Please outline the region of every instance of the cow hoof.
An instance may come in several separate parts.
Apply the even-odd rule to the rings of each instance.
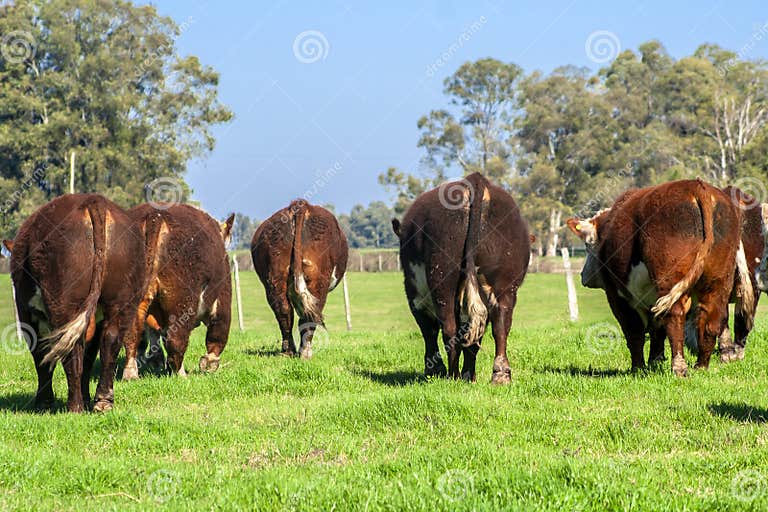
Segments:
[[[744,348],[736,346],[737,347],[729,347],[721,350],[720,357],[721,362],[725,363],[742,360],[744,359]]]
[[[201,372],[206,373],[211,373],[216,371],[219,367],[219,360],[221,359],[213,354],[207,354],[202,356],[199,362],[199,368]]]
[[[93,408],[93,412],[97,412],[101,413],[110,411],[113,407],[113,402],[106,400],[99,400],[94,404]]]
[[[476,376],[474,372],[463,372],[461,376],[462,380],[473,383],[476,382]]]
[[[300,355],[301,359],[308,360],[312,358],[313,354],[311,348],[306,348],[308,349],[302,349],[300,353]]]
[[[511,369],[507,368],[507,369],[497,371],[493,371],[491,383],[495,385],[507,385],[511,383]]]
[[[131,366],[127,366],[125,367],[122,375],[122,379],[126,381],[139,379],[139,375],[138,368],[135,364]]]

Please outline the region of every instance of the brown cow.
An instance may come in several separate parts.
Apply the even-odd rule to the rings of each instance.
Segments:
[[[347,240],[333,214],[325,209],[299,199],[274,214],[259,226],[252,239],[251,252],[255,269],[265,288],[266,296],[278,322],[282,337],[282,354],[295,356],[296,350],[292,333],[295,309],[299,317],[300,351],[301,358],[312,358],[311,342],[318,324],[324,326],[322,311],[329,293],[340,282],[346,271],[348,252]]]
[[[144,282],[144,245],[141,230],[120,207],[99,195],[75,194],[57,198],[40,208],[21,226],[14,242],[4,242],[11,253],[11,271],[19,320],[31,326],[40,342],[30,344],[38,377],[36,407],[51,408],[54,402],[52,379],[55,364],[62,360],[68,383],[68,410],[81,413],[90,399],[89,385],[91,369],[97,349],[101,356],[101,372],[95,396],[94,411],[104,411],[112,408],[114,400],[113,383],[117,356],[122,342],[130,336]],[[96,335],[96,314],[104,315],[100,336]]]
[[[401,223],[393,218],[393,228],[400,240],[400,256],[405,279],[405,288],[410,308],[425,340],[425,375],[430,376],[447,374],[436,342],[440,328],[449,361],[448,375],[476,381],[475,363],[481,340],[486,328],[486,319],[490,318],[495,345],[492,383],[504,384],[511,381],[511,371],[507,355],[507,340],[518,291],[526,275],[530,254],[530,240],[527,228],[512,197],[477,172],[460,181],[446,183],[419,196],[407,212]],[[463,370],[459,374],[459,357],[464,352]]]
[[[699,180],[684,180],[626,192],[611,207],[587,221],[568,219],[568,227],[584,240],[592,257],[582,272],[582,284],[604,289],[610,306],[622,329],[631,353],[633,370],[645,366],[643,348],[646,330],[651,333],[651,360],[663,357],[663,341],[665,336],[670,339],[673,372],[680,377],[688,373],[683,351],[685,318],[690,310],[695,317],[699,351],[696,367],[707,368],[717,334],[722,332],[727,316],[727,306],[738,266],[738,314],[747,317],[753,309],[754,297],[742,250],[738,251],[742,213],[726,193]]]
[[[145,295],[139,306],[135,323],[136,335],[126,342],[126,362],[122,379],[138,379],[137,352],[145,324],[151,329],[162,333],[168,355],[167,366],[169,371],[186,375],[183,363],[191,331],[202,322],[207,326],[206,339],[206,354],[199,361],[200,371],[214,371],[218,368],[220,356],[228,340],[231,315],[231,287],[230,268],[225,246],[230,236],[234,214],[221,225],[203,211],[188,205],[144,204],[131,209],[128,213],[145,234],[147,247],[145,264],[147,269]]]

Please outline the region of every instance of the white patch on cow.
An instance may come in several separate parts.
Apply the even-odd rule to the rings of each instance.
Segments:
[[[338,283],[338,279],[336,273],[336,268],[335,265],[332,271],[330,284],[329,289],[329,291],[332,291],[336,287]]]
[[[647,266],[642,261],[631,268],[628,281],[626,286],[627,290],[626,295],[622,290],[618,293],[628,301],[633,308],[638,312],[646,326],[648,325],[648,312],[655,303],[657,298],[657,291],[650,277]]]
[[[218,299],[216,299],[212,305],[210,313],[210,317],[215,317],[217,313],[218,303]]]
[[[413,300],[413,306],[417,309],[437,319],[437,315],[436,308],[431,295],[431,291],[428,285],[425,266],[422,264],[409,263],[410,273],[408,277],[416,291],[416,296]]]
[[[204,297],[205,290],[204,290],[200,292],[197,311],[197,319],[202,318],[205,314],[206,310],[205,306]]]
[[[483,298],[488,305],[492,308],[497,307],[497,298],[494,293],[492,286],[488,283],[486,277],[482,274],[478,273],[478,282],[479,282]]]

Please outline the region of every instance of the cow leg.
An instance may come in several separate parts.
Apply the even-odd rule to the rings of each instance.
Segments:
[[[282,338],[282,347],[281,351],[284,356],[296,356],[296,348],[293,337],[294,310],[288,296],[287,291],[284,286],[282,289],[276,288],[271,288],[267,294],[270,306],[279,325]]]
[[[313,354],[312,349],[312,341],[317,324],[310,320],[301,316],[299,326],[299,336],[301,341],[299,351],[300,357],[303,359],[311,359]]]
[[[652,327],[651,328],[649,333],[650,341],[649,364],[653,364],[663,362],[665,359],[664,348],[664,344],[666,336],[666,332],[664,328]]]
[[[462,369],[462,379],[471,382],[476,382],[476,357],[481,345],[477,343],[476,343],[462,349],[464,357]]]
[[[137,361],[138,354],[142,341],[144,330],[144,326],[146,314],[143,315],[139,312],[134,322],[130,334],[125,337],[124,341],[126,358],[124,370],[122,376],[122,380],[134,380],[139,378],[139,367]]]
[[[440,353],[437,341],[439,330],[439,323],[433,318],[417,309],[412,309],[413,315],[419,327],[425,343],[425,353],[424,360],[425,368],[424,372],[426,377],[438,376],[442,377],[446,376],[447,371]]]
[[[55,367],[42,362],[48,351],[43,349],[39,343],[32,351],[35,367],[38,379],[38,385],[35,398],[35,408],[41,410],[48,410],[53,408],[55,400],[52,384],[53,376]]]
[[[84,348],[83,371],[81,382],[82,393],[83,399],[86,405],[90,405],[90,381],[94,363],[99,349],[99,341],[101,337],[102,326],[98,325],[91,341],[87,342]]]
[[[686,300],[681,298],[669,311],[666,315],[665,322],[666,332],[670,342],[672,361],[672,372],[679,377],[683,377],[687,376],[687,366],[684,355],[685,333],[685,323],[686,313],[682,305]],[[699,353],[701,356],[702,347],[700,341],[699,346]]]
[[[720,360],[725,363],[737,360],[742,359],[744,354],[743,350],[743,346],[737,348],[733,341],[729,327],[727,323],[728,321],[726,317],[724,328],[718,337],[718,341],[720,354]],[[738,322],[735,318],[735,323]]]
[[[105,324],[103,332],[100,338],[100,345],[99,349],[101,361],[101,371],[96,390],[93,409],[96,412],[105,412],[112,409],[114,402],[114,393],[113,386],[116,367],[117,356],[120,350],[120,330],[118,326],[118,318],[116,314],[110,314],[105,320]],[[127,321],[131,322],[134,320],[128,317]]]
[[[84,350],[82,341],[78,340],[72,350],[62,361],[67,380],[68,394],[67,407],[70,412],[78,413],[85,411],[82,389],[83,367],[83,360]]]
[[[494,338],[495,346],[495,356],[493,365],[492,384],[509,384],[511,381],[511,369],[507,355],[507,341],[509,332],[511,327],[512,315],[516,302],[516,292],[513,292],[508,295],[497,297],[497,305],[490,310],[489,315],[492,326],[492,334]]]
[[[643,348],[645,341],[645,334],[646,328],[643,320],[636,310],[625,300],[617,295],[612,295],[608,297],[611,309],[620,326],[631,356],[631,367],[633,371],[645,368],[645,361]]]

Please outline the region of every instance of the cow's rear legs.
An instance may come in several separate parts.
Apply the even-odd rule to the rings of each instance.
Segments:
[[[650,349],[648,362],[650,366],[655,366],[665,361],[664,347],[665,347],[666,332],[664,328],[651,327],[649,332],[650,344]]]
[[[725,329],[728,316],[719,313],[723,307],[727,309],[727,296],[723,305],[713,301],[718,299],[713,293],[702,298],[699,310],[698,324],[699,340],[699,351],[696,366],[694,367],[705,369],[709,366],[710,358],[716,344],[717,336]]]
[[[492,384],[509,384],[511,381],[511,369],[507,355],[507,339],[511,327],[512,315],[516,302],[516,292],[509,295],[497,298],[497,305],[490,310],[489,317],[492,324],[492,332],[495,344],[495,356],[493,365]]]
[[[49,410],[53,408],[55,400],[52,384],[54,371],[54,367],[46,363],[44,365],[43,360],[47,353],[42,344],[39,343],[31,348],[38,379],[38,385],[35,397],[34,405],[37,410]]]
[[[293,307],[288,297],[286,290],[280,290],[276,288],[269,291],[268,296],[271,308],[279,325],[282,339],[281,350],[281,354],[292,357],[296,355],[296,348],[293,337],[294,311]]]
[[[124,337],[127,333],[127,329],[120,330],[118,322],[121,320],[127,323],[133,320],[130,316],[123,315],[118,316],[117,312],[112,312],[111,318],[115,320],[107,320],[102,334],[100,340],[99,351],[101,363],[101,371],[95,394],[93,410],[96,412],[104,412],[112,409],[114,402],[114,391],[113,387],[117,361],[117,356],[121,348],[120,343],[121,334]]]
[[[686,313],[682,305],[685,300],[681,299],[674,305],[666,315],[665,320],[665,328],[670,342],[672,361],[672,370],[675,375],[679,377],[683,377],[687,376],[688,370],[684,355],[685,333],[685,321]],[[702,345],[699,342],[699,353],[701,358]]]
[[[462,379],[471,382],[476,382],[476,357],[480,347],[479,343],[475,343],[462,349],[464,357],[462,371]]]
[[[413,314],[419,327],[425,343],[425,351],[424,362],[425,368],[424,373],[426,377],[430,377],[434,376],[443,377],[447,375],[447,371],[440,353],[437,341],[439,332],[439,323],[433,318],[416,309],[412,309]]]

